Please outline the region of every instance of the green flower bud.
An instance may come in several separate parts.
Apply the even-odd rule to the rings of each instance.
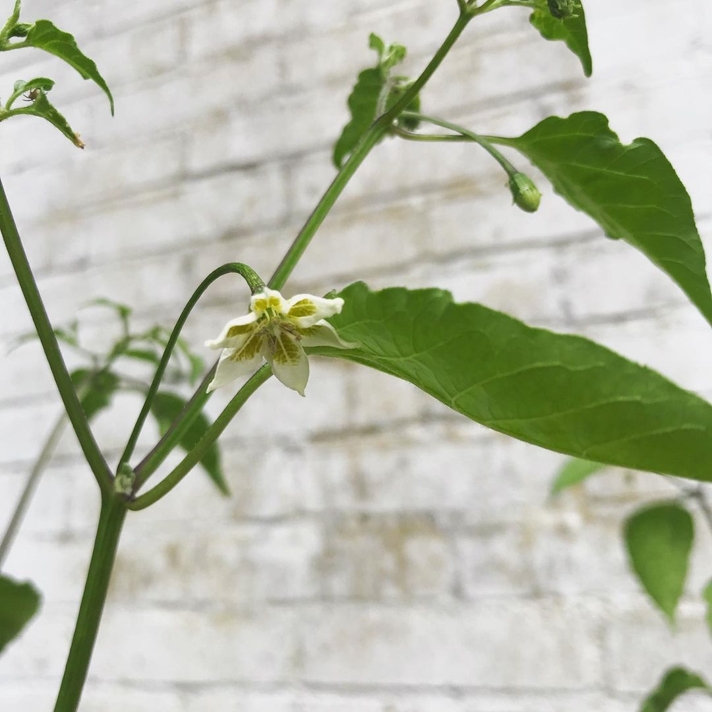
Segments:
[[[560,20],[567,19],[573,16],[576,8],[576,4],[575,0],[547,0],[549,10],[552,16]]]
[[[510,175],[509,187],[512,193],[514,203],[524,211],[532,213],[537,211],[541,199],[541,195],[533,181],[523,173],[517,172]]]

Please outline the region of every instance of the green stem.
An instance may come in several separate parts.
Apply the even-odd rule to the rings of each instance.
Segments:
[[[120,464],[127,463],[132,455],[144,424],[148,415],[175,346],[179,338],[182,329],[192,310],[209,286],[218,279],[227,274],[240,274],[245,279],[253,294],[263,288],[264,284],[257,274],[251,268],[241,263],[228,263],[216,269],[205,278],[191,296],[181,313],[170,335],[143,405],[120,460]]]
[[[440,65],[471,19],[472,15],[460,15],[450,33],[421,74],[390,110],[378,118],[362,138],[348,160],[329,187],[297,236],[269,281],[269,287],[278,290],[282,288],[304,253],[315,234],[352,177],[371,150],[389,130],[395,118],[399,116],[423,87]]]
[[[95,440],[65,364],[52,327],[44,306],[18,232],[4,189],[0,180],[0,227],[7,250],[51,370],[68,416],[76,434],[85,457],[102,491],[111,492],[111,473]]]
[[[404,112],[402,116],[434,125],[454,132],[465,139],[476,143],[486,150],[502,167],[510,176],[518,171],[516,167],[499,151],[495,148],[491,141],[490,137],[482,136],[466,128],[454,123],[439,118],[412,112]],[[451,141],[460,137],[455,136],[449,137]],[[418,134],[412,134],[412,136],[418,136]]]
[[[269,281],[269,287],[278,290],[282,288],[306,250],[310,242],[348,183],[371,150],[387,132],[395,119],[408,105],[436,70],[467,25],[474,13],[470,13],[466,16],[460,16],[450,33],[423,72],[398,102],[375,122],[362,138],[347,162],[339,172],[303,226]],[[158,467],[179,437],[194,419],[207,400],[203,383],[182,413],[157,445],[135,469],[137,488]]]
[[[55,706],[55,712],[75,712],[78,707],[97,635],[121,532],[127,511],[123,502],[111,495],[103,495],[96,537],[75,629],[61,685]]]
[[[298,234],[269,281],[269,287],[278,290],[282,288],[306,250],[313,237],[352,177],[370,151],[378,142],[387,130],[387,126],[374,124],[364,136],[346,163],[337,175]]]
[[[424,134],[412,132],[397,126],[392,127],[393,134],[405,140],[417,142],[471,142],[470,138],[462,135],[446,134]]]
[[[185,406],[154,447],[134,469],[135,475],[134,492],[138,491],[146,481],[158,468],[174,448],[178,444],[185,433],[198,416],[211,396],[207,391],[207,387],[214,376],[217,365],[217,361],[203,379],[200,385]]]
[[[54,452],[69,421],[65,413],[61,414],[47,438],[29,474],[22,492],[6,530],[0,545],[0,569],[2,569],[5,559],[22,523],[28,506],[41,476],[45,470]]]
[[[176,468],[170,473],[156,486],[127,505],[131,510],[141,510],[155,503],[171,491],[202,459],[250,396],[272,375],[270,367],[266,363],[250,378],[225,408],[195,447],[191,450]]]

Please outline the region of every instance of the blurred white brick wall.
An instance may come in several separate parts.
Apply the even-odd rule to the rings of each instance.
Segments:
[[[160,505],[129,518],[82,709],[88,712],[550,712],[631,710],[670,661],[712,672],[712,648],[702,625],[698,592],[709,575],[710,535],[702,530],[678,632],[672,636],[627,572],[619,536],[620,522],[635,504],[671,491],[655,476],[611,473],[550,502],[547,484],[562,458],[489,432],[457,417],[406,384],[340,363],[315,363],[306,401],[269,382],[227,433],[222,449],[234,497],[222,500],[198,471]],[[0,126],[0,168],[52,318],[67,319],[89,298],[102,295],[130,303],[142,323],[172,319],[206,271],[228,260],[245,261],[267,276],[333,175],[329,150],[346,119],[346,99],[357,71],[374,60],[366,45],[370,30],[410,47],[409,71],[422,67],[455,18],[456,0],[192,0],[25,0],[27,18],[48,16],[76,35],[115,91],[117,113],[111,120],[105,96],[51,58],[23,52],[0,58],[4,93],[15,78],[45,75],[59,79],[53,98],[88,143],[83,154],[36,119],[16,119]],[[373,285],[437,285],[539,324],[590,335],[702,392],[712,394],[710,329],[661,273],[623,243],[606,241],[595,226],[546,189],[541,211],[532,216],[514,210],[500,170],[474,147],[418,145],[387,141],[373,152],[308,251],[288,290],[326,291],[363,278]],[[708,0],[687,0],[683,11],[667,0],[587,0],[595,72],[588,82],[563,45],[541,41],[522,10],[503,10],[474,23],[424,93],[425,107],[487,133],[522,132],[549,114],[592,108],[606,112],[624,140],[647,134],[661,144],[690,190],[704,236],[710,236],[712,182],[712,9]],[[98,502],[94,485],[69,435],[44,480],[8,564],[8,572],[34,580],[46,596],[41,615],[0,661],[0,710],[48,711],[61,673],[91,546]],[[41,440],[60,408],[40,349],[28,346],[3,358],[0,374],[0,525],[8,515]],[[245,290],[229,278],[210,293],[186,333],[198,345],[243,305]],[[5,255],[0,257],[1,338],[6,345],[31,325]],[[111,454],[122,446],[139,403],[126,396],[98,424],[98,437]],[[86,334],[99,339],[108,328],[91,312]],[[689,697],[679,710],[712,709]]]

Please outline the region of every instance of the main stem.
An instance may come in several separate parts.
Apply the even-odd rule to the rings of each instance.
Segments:
[[[111,473],[95,440],[65,364],[25,252],[1,180],[0,182],[0,227],[7,250],[29,310],[65,408],[87,461],[99,485],[105,493],[111,491]]]
[[[73,712],[77,710],[86,678],[105,602],[122,528],[127,512],[124,502],[115,496],[103,494],[97,532],[85,586],[73,637],[61,685],[55,706],[55,712]]]

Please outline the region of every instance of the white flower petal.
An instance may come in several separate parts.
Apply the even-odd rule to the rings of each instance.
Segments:
[[[251,309],[259,318],[269,308],[273,309],[276,313],[281,314],[286,313],[287,303],[279,291],[265,287],[263,291],[255,294],[251,297],[250,304]]]
[[[219,360],[214,378],[208,386],[207,393],[216,389],[227,385],[243,375],[251,374],[259,367],[263,360],[262,354],[258,353],[251,358],[240,359],[236,349],[224,349]]]
[[[346,349],[350,349],[357,348],[360,344],[356,342],[347,342],[340,337],[332,325],[323,320],[306,330],[302,335],[301,343],[304,348],[323,346]]]
[[[257,315],[251,312],[246,315],[237,318],[230,321],[225,325],[216,339],[206,341],[205,345],[210,348],[216,349],[223,348],[238,348],[242,346],[249,336],[254,330],[254,326],[257,321]]]
[[[314,325],[321,320],[337,314],[341,312],[344,302],[343,298],[323,298],[307,294],[299,294],[286,301],[286,315],[294,324],[300,328],[308,328]]]
[[[270,344],[269,353],[264,354],[270,364],[276,378],[289,388],[294,390],[304,397],[309,374],[309,366],[308,359],[301,345],[287,333],[281,331]]]

